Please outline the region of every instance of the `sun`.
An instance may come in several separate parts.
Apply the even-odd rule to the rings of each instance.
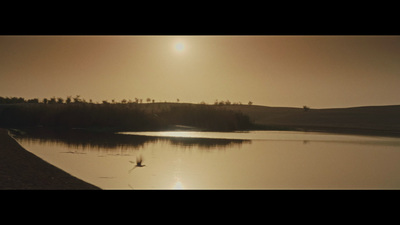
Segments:
[[[182,52],[185,48],[184,44],[180,42],[179,42],[175,44],[175,50],[179,52]]]

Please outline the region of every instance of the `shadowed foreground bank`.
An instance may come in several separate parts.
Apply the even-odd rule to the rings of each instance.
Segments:
[[[101,189],[100,188],[85,182],[48,163],[31,153],[21,147],[13,138],[8,135],[8,130],[0,128],[0,189],[17,190],[15,189],[24,190],[97,190]]]

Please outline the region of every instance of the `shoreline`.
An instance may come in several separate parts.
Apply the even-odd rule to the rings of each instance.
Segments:
[[[0,190],[101,190],[100,188],[71,175],[68,173],[54,166],[28,151],[21,146],[19,144],[16,140],[9,135],[9,130],[0,127]]]
[[[0,190],[101,190],[100,188],[75,177],[47,162],[25,149],[9,134],[9,130],[5,128],[0,128]],[[254,129],[257,130],[269,130],[318,132],[338,134],[361,135],[400,138],[400,132],[396,130],[388,130],[370,129],[354,128],[315,126],[305,126],[271,125],[269,126],[258,124],[265,129]]]
[[[324,126],[307,126],[301,125],[297,126],[283,125],[268,125],[258,124],[259,128],[256,130],[287,131],[293,131],[314,132],[318,132],[330,134],[334,134],[355,135],[370,136],[383,137],[387,137],[400,138],[400,130],[385,130],[365,128],[338,127]]]

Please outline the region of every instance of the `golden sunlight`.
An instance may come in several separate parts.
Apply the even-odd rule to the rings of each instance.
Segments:
[[[185,189],[184,188],[182,184],[181,181],[178,180],[175,184],[173,188],[175,190]]]
[[[179,52],[182,52],[183,51],[185,46],[184,45],[183,43],[179,42],[180,43],[176,43],[175,46],[175,50]]]

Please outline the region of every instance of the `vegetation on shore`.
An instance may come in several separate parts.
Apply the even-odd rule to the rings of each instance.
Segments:
[[[65,101],[54,98],[40,102],[36,99],[30,100],[25,100],[21,98],[8,98],[11,102],[4,103],[5,98],[1,98],[3,104],[0,103],[0,126],[5,127],[31,127],[72,128],[103,129],[123,131],[154,130],[165,130],[177,125],[192,127],[203,130],[224,131],[245,130],[250,129],[253,125],[250,121],[249,116],[239,112],[216,106],[203,104],[171,103],[156,103],[140,104],[133,102],[110,103],[106,102],[99,104],[83,101],[78,96],[72,100],[68,98]]]
[[[245,104],[227,101],[215,101],[212,105],[202,102],[198,104],[180,103],[179,99],[174,103],[166,103],[156,102],[148,98],[144,104],[141,99],[116,101],[97,103],[89,102],[77,96],[73,98],[68,96],[66,100],[59,98],[54,98],[40,100],[36,99],[10,98],[0,97],[0,127],[38,127],[65,128],[82,128],[94,130],[117,131],[131,131],[185,129],[193,129],[207,131],[263,130],[286,130],[331,132],[393,136],[400,136],[400,105],[355,107],[347,108],[315,109],[308,106],[302,108],[257,106],[251,103]]]
[[[114,99],[112,99],[110,103],[108,100],[102,100],[101,103],[92,101],[92,99],[86,100],[79,95],[74,96],[76,97],[68,96],[64,100],[62,97],[58,97],[44,98],[40,100],[39,98],[26,99],[21,97],[0,97],[0,104],[7,104],[30,103],[53,104],[60,104],[83,103],[106,104],[135,104],[152,103],[156,103],[155,99],[147,98],[146,97],[145,101],[141,98],[134,98],[134,100],[128,99],[123,99],[119,102]],[[227,105],[225,106],[236,105],[244,105],[241,101],[236,102],[232,102],[229,100],[223,101],[225,100],[221,100],[215,99],[214,105],[222,106]],[[206,104],[203,100],[199,104],[205,105]],[[251,105],[254,103],[250,101],[246,104]],[[175,101],[178,103],[181,102],[179,98]],[[164,103],[168,103],[165,100]],[[157,102],[160,103],[161,101]]]

